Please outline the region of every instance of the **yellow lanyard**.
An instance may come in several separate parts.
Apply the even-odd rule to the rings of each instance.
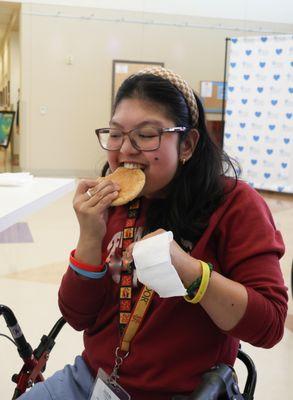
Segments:
[[[150,304],[154,294],[154,291],[144,286],[141,291],[139,297],[136,302],[135,306],[132,312],[128,323],[122,335],[120,345],[120,349],[124,352],[129,352],[130,343],[140,326]]]
[[[133,275],[133,264],[126,261],[124,264],[122,261],[122,266],[120,284],[120,291],[119,295],[120,299],[119,312],[119,329],[121,334],[120,345],[116,348],[115,355],[115,362],[113,370],[110,376],[110,380],[115,383],[119,378],[118,372],[121,365],[129,353],[130,344],[138,330],[145,316],[154,294],[153,290],[143,286],[133,309],[131,311]],[[135,223],[138,217],[140,202],[137,200],[130,204],[128,211],[128,216],[123,233],[123,239],[122,248],[124,252],[134,239],[134,231]]]
[[[128,322],[125,328],[121,337],[120,346],[116,348],[115,355],[115,361],[113,370],[110,375],[109,379],[111,383],[116,384],[119,377],[118,373],[121,366],[125,358],[127,358],[129,354],[130,343],[140,326],[150,304],[154,294],[154,291],[144,286],[141,291],[139,297],[136,302],[135,306],[131,314]]]

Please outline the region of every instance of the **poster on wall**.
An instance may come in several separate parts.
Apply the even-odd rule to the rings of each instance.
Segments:
[[[7,148],[9,144],[13,128],[15,113],[14,111],[0,111],[0,147],[2,147]]]
[[[112,73],[112,105],[113,107],[114,100],[118,89],[124,80],[131,75],[136,73],[141,70],[148,67],[155,66],[160,66],[164,67],[164,62],[152,62],[140,61],[118,60],[113,60]]]
[[[200,96],[204,106],[206,113],[222,113],[223,105],[224,86],[224,82],[216,81],[200,81]]]
[[[230,55],[228,71],[227,98],[225,117],[224,150],[239,161],[242,168],[242,178],[255,188],[281,192],[293,193],[293,35],[278,35],[257,37],[231,38],[230,45]]]

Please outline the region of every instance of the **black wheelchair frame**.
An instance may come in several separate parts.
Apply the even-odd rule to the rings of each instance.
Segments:
[[[12,400],[16,399],[22,395],[26,390],[36,383],[45,380],[42,374],[45,370],[49,355],[55,344],[55,340],[57,336],[66,322],[63,316],[57,321],[51,330],[48,335],[43,335],[39,345],[34,351],[27,341],[20,327],[12,310],[8,307],[4,305],[0,305],[0,316],[3,315],[19,354],[24,363],[19,373],[12,376],[12,381],[16,383],[16,387],[13,395]],[[247,377],[243,393],[240,392],[237,376],[233,367],[226,364],[218,364],[213,367],[203,375],[201,383],[193,393],[188,396],[177,395],[172,397],[172,400],[253,400],[257,377],[256,369],[253,361],[246,353],[239,349],[237,357],[245,364],[247,371]]]
[[[226,364],[219,364],[214,366],[210,370],[203,374],[201,383],[193,393],[188,396],[174,396],[171,400],[253,400],[257,378],[257,372],[253,361],[246,353],[239,348],[237,356],[245,365],[247,370],[247,377],[243,393],[241,393],[238,384],[238,379],[235,371],[233,367]]]

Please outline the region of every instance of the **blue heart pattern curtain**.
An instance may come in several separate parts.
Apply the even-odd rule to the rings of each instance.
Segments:
[[[242,38],[231,38],[230,44],[225,122],[224,143],[224,150],[231,156],[238,160],[242,169],[242,178],[255,188],[281,192],[293,193],[293,35],[281,35],[277,36],[246,37]]]

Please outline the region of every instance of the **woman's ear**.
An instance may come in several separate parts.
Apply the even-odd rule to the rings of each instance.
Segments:
[[[196,148],[199,138],[199,132],[195,129],[191,129],[188,133],[187,137],[185,138],[183,142],[180,143],[180,149],[179,156],[180,160],[184,163],[190,159],[192,155]]]

